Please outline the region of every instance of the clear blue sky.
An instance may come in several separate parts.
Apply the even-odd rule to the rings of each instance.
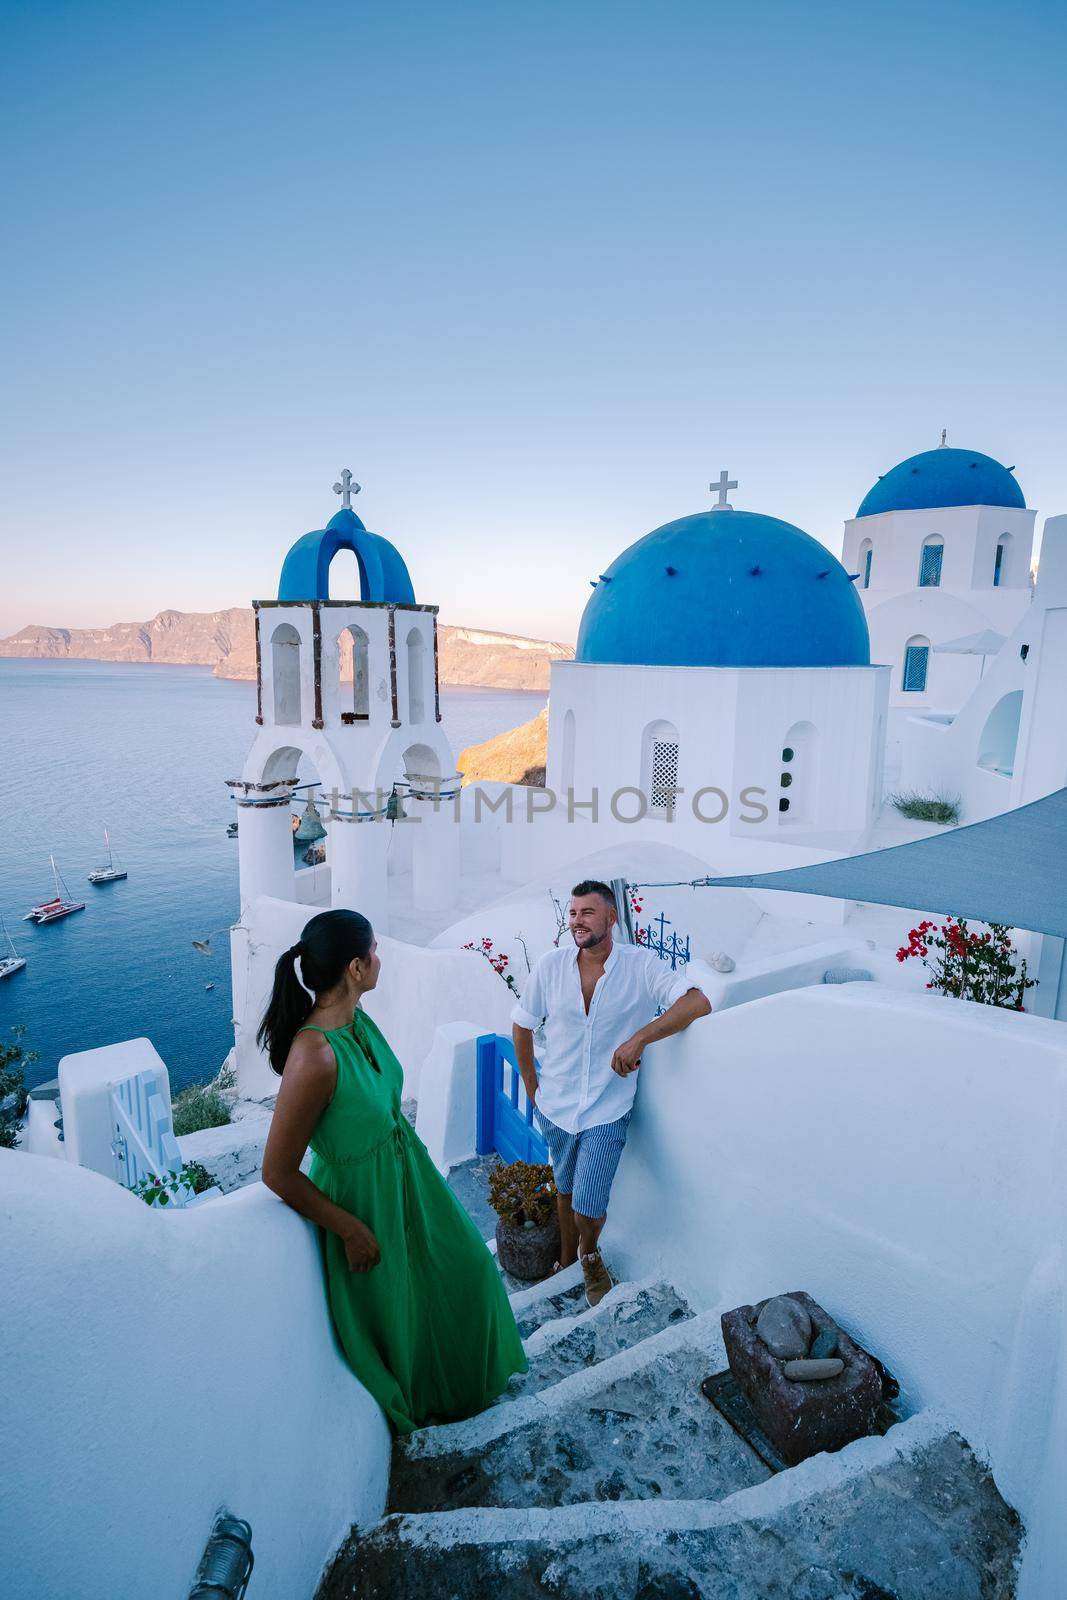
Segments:
[[[365,486],[356,509],[405,552],[420,600],[440,602],[444,620],[572,639],[589,582],[624,545],[659,523],[706,506],[708,480],[726,466],[741,483],[734,504],[786,517],[839,549],[842,525],[878,472],[939,438],[1014,462],[1029,503],[1045,514],[1067,510],[1064,301],[1067,7],[1052,3],[717,5],[712,0],[327,3],[0,0],[4,248],[0,634],[29,622],[86,625],[144,618],[161,608],[210,609],[272,595],[287,545],[338,507],[329,487],[346,464]]]

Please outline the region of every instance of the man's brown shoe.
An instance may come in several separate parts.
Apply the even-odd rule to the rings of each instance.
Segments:
[[[580,1257],[584,1280],[587,1301],[590,1307],[595,1307],[613,1287],[613,1281],[604,1263],[599,1250],[595,1250]]]

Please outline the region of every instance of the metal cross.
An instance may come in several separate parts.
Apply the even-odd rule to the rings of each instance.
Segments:
[[[718,500],[711,510],[731,509],[727,499],[727,492],[738,487],[737,480],[729,480],[727,471],[723,470],[720,474],[718,482],[709,484],[709,489],[718,491]]]
[[[346,468],[341,473],[340,480],[333,485],[333,492],[342,496],[342,506],[347,509],[351,508],[352,495],[360,492],[360,485],[353,480],[353,476],[350,470]]]

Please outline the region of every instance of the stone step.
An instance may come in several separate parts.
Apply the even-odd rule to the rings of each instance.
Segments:
[[[553,1509],[488,1508],[388,1517],[368,1532],[354,1532],[325,1576],[316,1600],[447,1600],[479,1600],[493,1592],[514,1600],[624,1600],[808,1600],[1013,1600],[1021,1533],[1018,1516],[1003,1502],[990,1475],[946,1420],[923,1412],[876,1438],[860,1440],[837,1454],[815,1456],[800,1466],[720,1500],[584,1503]]]
[[[574,1316],[588,1310],[581,1267],[576,1264],[531,1287],[511,1295],[510,1299],[520,1335],[525,1341],[539,1326],[557,1319]]]
[[[678,1322],[549,1387],[498,1406],[470,1420],[417,1432],[401,1442],[394,1452],[388,1510],[426,1512],[473,1506],[558,1507],[579,1502],[631,1499],[716,1499],[769,1477],[769,1470],[700,1393],[701,1379],[725,1364],[718,1313],[712,1312]]]
[[[660,1282],[617,1285],[597,1307],[540,1324],[525,1341],[530,1367],[527,1373],[514,1376],[500,1403],[511,1401],[551,1386],[576,1371],[584,1370],[693,1315],[687,1304],[673,1286]]]

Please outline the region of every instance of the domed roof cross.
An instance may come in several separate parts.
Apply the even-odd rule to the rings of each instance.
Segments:
[[[709,484],[710,489],[718,492],[718,501],[712,506],[711,510],[731,509],[727,499],[728,492],[738,487],[737,481],[729,479],[727,471],[723,470],[720,474],[718,482]]]
[[[353,480],[353,476],[350,470],[346,468],[341,473],[340,480],[333,485],[333,492],[342,496],[342,504],[345,509],[351,509],[352,495],[360,492],[361,486]]]

